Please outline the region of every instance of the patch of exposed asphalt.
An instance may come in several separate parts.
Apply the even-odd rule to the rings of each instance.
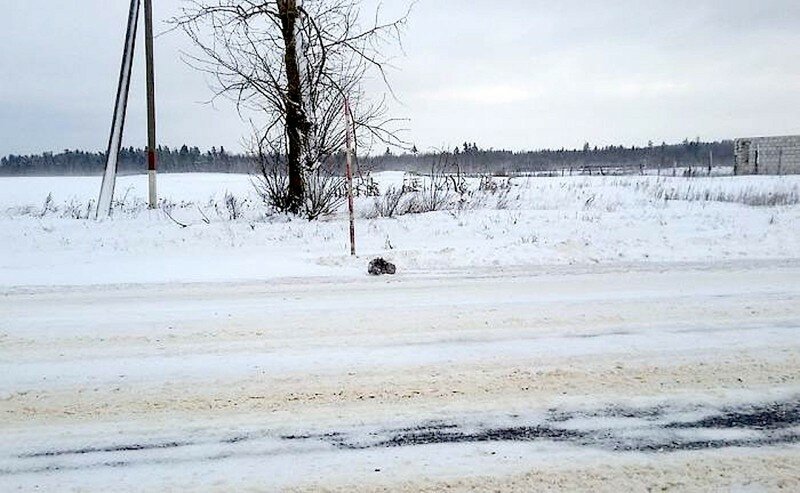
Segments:
[[[775,403],[753,407],[744,412],[736,409],[725,409],[722,413],[691,422],[676,422],[668,424],[665,428],[681,428],[685,429],[700,428],[742,428],[758,430],[773,430],[800,425],[800,400],[791,402]]]
[[[341,449],[362,449],[415,446],[444,443],[519,441],[524,442],[542,441],[565,442],[575,445],[617,451],[664,452],[715,449],[729,447],[754,447],[796,443],[800,443],[800,435],[795,428],[800,426],[800,399],[741,408],[725,408],[715,414],[693,421],[670,421],[670,409],[660,406],[640,408],[608,407],[590,411],[576,412],[549,410],[544,423],[505,427],[480,427],[469,429],[453,424],[441,423],[385,431],[382,435],[373,433],[369,439],[336,434],[323,440]],[[603,428],[601,420],[596,427],[569,428],[565,426],[572,420],[586,418],[617,418],[643,420],[649,424],[643,430],[637,425],[642,434],[635,440],[625,435],[626,428]],[[748,438],[698,440],[684,434],[675,434],[676,430],[710,431],[715,430],[744,430],[760,432]],[[377,434],[388,438],[374,438]]]
[[[576,412],[572,411],[564,411],[556,409],[549,409],[547,412],[547,417],[546,421],[551,423],[566,422],[578,418],[619,418],[640,419],[650,421],[656,421],[664,419],[670,409],[662,406],[656,406],[644,408],[633,408],[618,406],[609,406],[600,409]]]
[[[675,413],[688,410],[658,406],[643,408],[606,407],[587,411],[564,411],[550,408],[541,422],[499,427],[441,421],[427,422],[418,425],[385,430],[290,434],[276,436],[267,431],[194,441],[170,441],[140,444],[127,444],[31,452],[17,455],[22,460],[46,459],[55,460],[62,457],[109,453],[129,453],[125,461],[99,461],[93,464],[81,465],[66,463],[39,464],[13,469],[0,469],[0,476],[33,472],[73,470],[101,467],[123,467],[160,461],[147,456],[145,452],[202,445],[228,445],[237,448],[245,442],[274,437],[287,442],[298,441],[327,444],[341,450],[360,450],[442,444],[493,442],[525,442],[548,441],[619,452],[663,453],[733,447],[753,447],[800,443],[800,395],[792,400],[752,406],[723,408],[700,419],[679,421],[671,418]],[[175,461],[209,460],[254,455],[253,451],[232,448],[224,453],[197,459],[175,457]],[[733,432],[731,439],[697,439],[712,430],[747,431],[745,438]],[[602,418],[632,419],[631,427],[604,427]],[[705,411],[700,405],[689,408],[693,412]],[[637,435],[633,439],[627,431],[636,427]],[[580,420],[581,426],[569,426],[571,420]],[[599,418],[595,425],[591,426],[592,418]],[[510,415],[514,419],[523,420],[519,415]],[[137,456],[140,451],[146,455]]]
[[[520,426],[516,427],[493,428],[471,432],[448,431],[442,432],[436,430],[397,434],[387,440],[374,444],[369,448],[394,447],[410,446],[442,443],[488,442],[511,441],[535,441],[539,440],[568,441],[578,440],[583,436],[582,432],[552,428],[545,426]]]

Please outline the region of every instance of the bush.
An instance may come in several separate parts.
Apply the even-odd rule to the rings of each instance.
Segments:
[[[341,193],[346,185],[346,180],[342,177],[336,176],[328,170],[322,167],[318,167],[317,169],[305,174],[305,194],[302,215],[309,220],[314,220],[324,216],[334,214],[344,203],[346,199],[346,193]]]
[[[287,166],[285,160],[279,153],[266,153],[259,150],[257,158],[259,174],[252,179],[252,183],[257,193],[266,204],[274,210],[281,213],[290,211],[291,202],[288,193],[288,175],[285,171]]]
[[[320,166],[304,173],[305,194],[302,207],[298,214],[307,219],[312,220],[335,213],[345,202],[347,194],[343,193],[345,183],[344,177],[335,175],[327,166]],[[254,188],[263,201],[276,212],[285,213],[292,211],[292,202],[289,197],[288,188],[289,182],[286,159],[278,152],[268,153],[259,151],[257,157],[259,173],[252,181]]]
[[[368,213],[368,217],[385,217],[390,218],[402,215],[408,213],[408,204],[411,193],[404,187],[398,188],[390,185],[383,194],[375,198],[372,212]]]

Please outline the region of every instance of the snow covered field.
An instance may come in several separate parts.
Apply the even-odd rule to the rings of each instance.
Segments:
[[[800,213],[797,177],[660,178],[635,176],[515,179],[505,192],[476,193],[459,209],[396,218],[358,219],[359,259],[347,257],[346,223],[341,216],[313,223],[268,214],[244,176],[232,175],[171,175],[162,177],[161,190],[182,228],[162,213],[143,210],[144,177],[124,177],[116,189],[123,200],[110,221],[79,220],[100,185],[95,178],[0,178],[0,486],[0,490],[321,490],[577,490],[799,490],[800,484]],[[398,263],[399,276],[371,279],[364,273],[367,259],[378,254]],[[223,203],[226,190],[243,202],[235,220]],[[372,198],[359,200],[359,216],[371,216]],[[381,183],[402,183],[402,173],[377,176]]]
[[[402,271],[412,273],[460,269],[491,270],[502,267],[554,265],[800,258],[800,177],[659,178],[651,176],[539,178],[513,179],[507,189],[494,192],[476,192],[461,209],[395,218],[360,219],[356,227],[361,258],[355,262],[348,257],[347,225],[343,218],[314,222],[269,215],[246,175],[179,174],[160,177],[160,195],[171,205],[172,217],[189,227],[181,228],[160,212],[148,212],[145,207],[146,180],[143,176],[122,178],[117,185],[115,219],[99,223],[71,217],[85,215],[99,188],[99,178],[0,178],[0,285],[72,285],[155,282],[195,282],[272,279],[277,277],[346,276],[357,278],[363,274],[366,256],[383,255],[398,262]],[[403,173],[382,173],[376,179],[385,186],[402,183]],[[226,192],[237,198],[239,218],[232,221],[224,199]],[[360,216],[370,216],[374,199],[362,197],[357,204]],[[787,200],[796,204],[788,206],[752,206],[735,201],[760,202]],[[476,190],[479,180],[471,180],[470,187]]]

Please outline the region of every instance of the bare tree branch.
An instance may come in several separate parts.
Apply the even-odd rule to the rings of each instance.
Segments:
[[[386,54],[392,45],[402,46],[401,39],[410,11],[392,21],[382,21],[379,8],[366,28],[360,22],[360,0],[186,0],[181,15],[171,22],[184,31],[198,48],[198,54],[183,54],[187,63],[211,77],[214,93],[212,98],[225,97],[232,99],[241,115],[242,109],[255,110],[264,116],[253,151],[257,156],[266,147],[285,157],[291,195],[297,206],[303,198],[302,173],[308,173],[329,162],[344,146],[347,124],[343,110],[345,99],[350,101],[356,144],[368,147],[380,143],[405,148],[412,146],[401,137],[403,119],[389,117],[386,96],[371,100],[366,93],[364,83],[370,77],[377,76],[384,84],[389,94],[396,99],[387,75],[390,59]]]

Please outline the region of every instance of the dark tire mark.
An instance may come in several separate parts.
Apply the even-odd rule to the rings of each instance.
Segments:
[[[0,469],[0,476],[28,473],[123,467],[146,464],[158,464],[221,460],[240,457],[266,456],[270,454],[245,448],[245,443],[266,439],[275,439],[286,442],[303,441],[319,444],[323,451],[326,446],[341,450],[362,450],[397,447],[409,447],[440,444],[549,441],[616,452],[664,453],[735,447],[762,447],[800,443],[800,396],[787,401],[744,407],[727,407],[694,422],[669,420],[674,413],[687,411],[704,412],[703,406],[687,406],[680,408],[661,406],[634,408],[612,406],[586,411],[548,410],[543,421],[538,423],[523,422],[518,426],[493,427],[473,422],[461,424],[442,421],[431,421],[412,426],[383,430],[289,434],[277,435],[266,430],[215,438],[200,439],[192,441],[171,441],[42,451],[16,455],[17,459],[32,461],[36,459],[63,460],[46,464],[29,463],[14,469]],[[146,454],[125,456],[123,460],[108,461],[99,456],[93,464],[74,464],[69,462],[72,456],[109,453],[144,452],[202,445],[226,445],[228,449],[197,458],[178,455],[169,459],[154,458]],[[697,435],[682,433],[682,429],[700,433],[716,430],[747,430],[748,434],[725,439],[700,440]],[[620,418],[633,420],[630,427],[604,427],[602,418]],[[637,429],[637,437],[633,439],[627,431]],[[519,415],[506,415],[512,419],[524,421]],[[578,426],[569,427],[570,421],[578,419]],[[600,418],[595,425],[591,425],[591,418]]]
[[[188,446],[197,444],[194,442],[163,442],[165,443],[141,444],[134,444],[113,446],[101,447],[91,447],[76,449],[70,449],[47,451],[19,455],[18,458],[29,458],[52,457],[71,455],[80,455],[97,453],[125,452],[175,448]]]
[[[800,401],[791,402],[775,403],[761,406],[757,406],[745,411],[733,409],[725,409],[720,415],[714,416],[691,422],[675,422],[668,424],[666,428],[692,429],[697,428],[742,428],[760,430],[773,430],[800,425]]]

